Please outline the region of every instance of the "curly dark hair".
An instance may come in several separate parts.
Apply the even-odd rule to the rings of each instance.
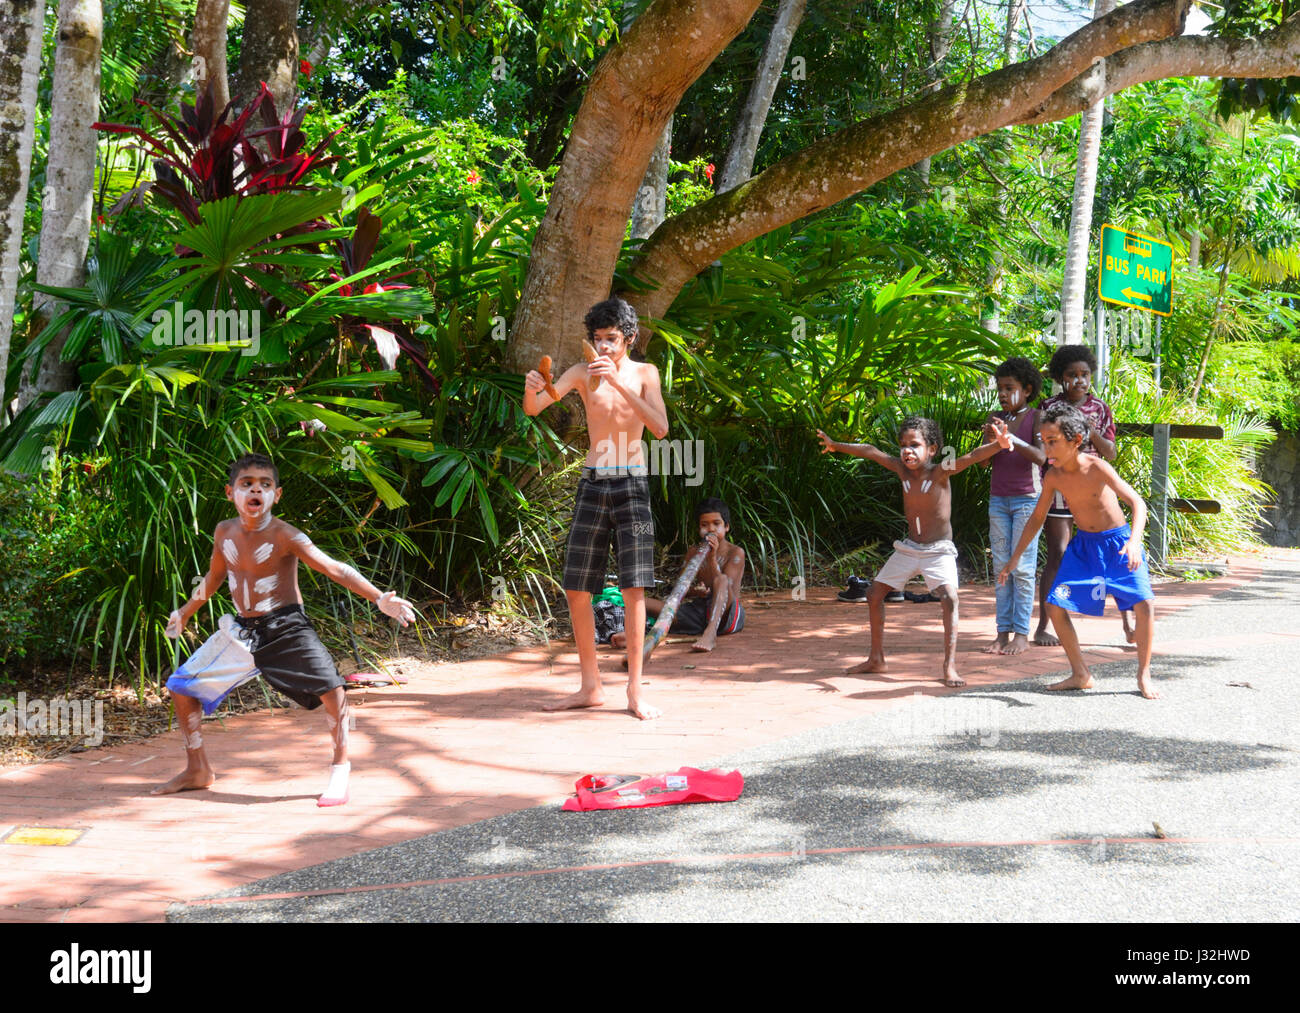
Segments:
[[[920,433],[927,445],[932,445],[936,447],[943,447],[941,428],[936,421],[917,415],[913,415],[904,419],[898,428],[898,436],[900,441],[904,432],[908,430],[914,430]]]
[[[624,335],[629,349],[635,347],[639,333],[638,315],[635,309],[623,299],[615,297],[596,304],[588,311],[584,318],[588,340],[592,341],[597,330],[608,328],[616,328]]]
[[[700,501],[695,510],[695,518],[697,522],[702,515],[707,512],[716,512],[721,516],[725,524],[729,527],[731,523],[730,511],[727,505],[721,498],[711,497]]]
[[[1057,403],[1049,406],[1043,413],[1042,422],[1056,424],[1066,440],[1073,440],[1076,435],[1087,440],[1091,427],[1089,421],[1077,407],[1066,403]],[[1070,361],[1080,361],[1076,359]]]
[[[278,468],[268,456],[258,453],[248,453],[239,458],[231,464],[228,473],[229,484],[233,485],[241,472],[252,468],[261,468],[269,470],[273,473],[275,486],[279,487],[281,483]]]
[[[1091,373],[1095,375],[1098,367],[1096,356],[1087,345],[1062,345],[1052,357],[1048,366],[1048,374],[1056,383],[1061,383],[1066,368],[1076,362],[1084,362],[1088,367]]]
[[[1016,379],[1027,392],[1026,404],[1032,404],[1038,397],[1042,390],[1043,385],[1042,376],[1037,366],[1027,358],[1021,357],[1011,357],[997,367],[994,375],[996,379],[1007,377]]]

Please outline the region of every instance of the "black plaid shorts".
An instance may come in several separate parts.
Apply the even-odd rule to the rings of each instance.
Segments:
[[[619,588],[642,588],[655,586],[653,561],[654,529],[650,506],[648,476],[627,474],[597,478],[594,469],[584,468],[575,499],[575,506],[568,539],[562,585],[565,590],[599,593],[604,587],[611,535],[617,560]]]

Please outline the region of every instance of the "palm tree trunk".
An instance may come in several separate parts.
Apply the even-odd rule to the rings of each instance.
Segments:
[[[1237,224],[1234,220],[1233,230],[1230,234],[1224,254],[1219,286],[1214,313],[1210,323],[1196,378],[1190,393],[1191,404],[1196,404],[1201,390],[1210,353],[1218,332],[1223,306],[1230,261],[1235,249],[1235,243],[1238,232]]]
[[[0,221],[0,429],[7,424],[8,416],[3,406],[3,378],[6,374],[11,341],[20,253],[22,245],[24,213],[29,183],[46,0],[18,0],[0,7],[0,38],[5,40],[0,52],[0,208],[4,209]]]
[[[716,189],[721,194],[745,182],[751,177],[759,141],[790,46],[805,11],[806,0],[781,0],[776,19],[761,56],[755,78],[739,118],[722,169]]]
[[[74,288],[84,283],[93,201],[96,135],[91,125],[98,117],[102,39],[102,8],[100,0],[59,0],[58,37],[53,75],[49,141],[36,278],[38,284]],[[66,330],[47,345],[34,381],[28,376],[20,385],[18,400],[19,411],[42,393],[73,390],[77,383],[76,364],[59,359],[67,337]],[[61,310],[62,305],[39,293],[34,300],[34,327],[42,330]]]
[[[1105,99],[1101,99],[1081,115],[1080,136],[1072,203],[1071,219],[1061,295],[1062,344],[1081,344],[1090,233]],[[1101,18],[1115,7],[1115,0],[1095,0],[1093,20]]]

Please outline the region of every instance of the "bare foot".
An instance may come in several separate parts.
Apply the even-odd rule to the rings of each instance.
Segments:
[[[966,685],[965,680],[960,677],[955,668],[955,666],[951,664],[945,668],[942,681],[945,686],[952,687],[961,687]]]
[[[706,634],[691,646],[691,650],[695,652],[711,652],[716,646],[716,634]]]
[[[610,645],[614,648],[623,650],[626,646],[626,633],[620,631],[611,635]]]
[[[549,712],[573,709],[577,709],[602,706],[605,701],[603,690],[598,688],[594,690],[581,690],[558,701],[542,705],[542,709]]]
[[[1041,629],[1036,632],[1032,642],[1037,646],[1059,646],[1060,642],[1058,638],[1051,634],[1047,633],[1045,629]]]
[[[1121,613],[1123,629],[1125,634],[1126,641],[1130,644],[1136,643],[1137,637],[1136,628],[1131,628],[1128,620],[1129,612]]]
[[[628,698],[628,711],[641,720],[651,720],[662,716],[662,711],[658,708],[629,693]]]
[[[1072,673],[1070,677],[1046,687],[1047,690],[1084,690],[1093,688],[1094,682],[1089,672]]]
[[[1006,655],[1018,655],[1027,650],[1028,644],[1028,637],[1024,634],[1015,634],[1007,646],[1002,653]]]
[[[209,788],[216,779],[210,767],[197,770],[186,769],[164,784],[158,786],[151,790],[151,795],[161,795],[190,790],[199,790]]]
[[[1138,677],[1138,684],[1139,690],[1142,696],[1147,699],[1158,699],[1160,696],[1159,692],[1154,689],[1152,685],[1149,671],[1147,672],[1139,672]]]
[[[847,669],[847,674],[857,674],[878,672],[882,672],[886,670],[886,665],[884,657],[878,658],[870,658],[866,661],[854,667]]]
[[[1007,632],[999,632],[996,640],[983,650],[983,653],[994,654],[1001,654],[1006,653],[1005,649],[1008,643],[1009,635]]]

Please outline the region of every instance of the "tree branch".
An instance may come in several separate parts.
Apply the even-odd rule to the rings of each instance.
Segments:
[[[1095,62],[1132,47],[1181,33],[1191,0],[1138,0],[1084,26],[1038,58],[994,71],[966,84],[948,86],[904,108],[854,124],[780,161],[747,183],[670,219],[647,241],[637,274],[658,289],[637,298],[638,308],[652,316],[662,316],[684,284],[721,255],[751,239],[850,197],[902,168],[969,139],[1029,117],[1048,104],[1054,93],[1067,85],[1085,85]],[[1093,102],[1104,82],[1093,72]]]

